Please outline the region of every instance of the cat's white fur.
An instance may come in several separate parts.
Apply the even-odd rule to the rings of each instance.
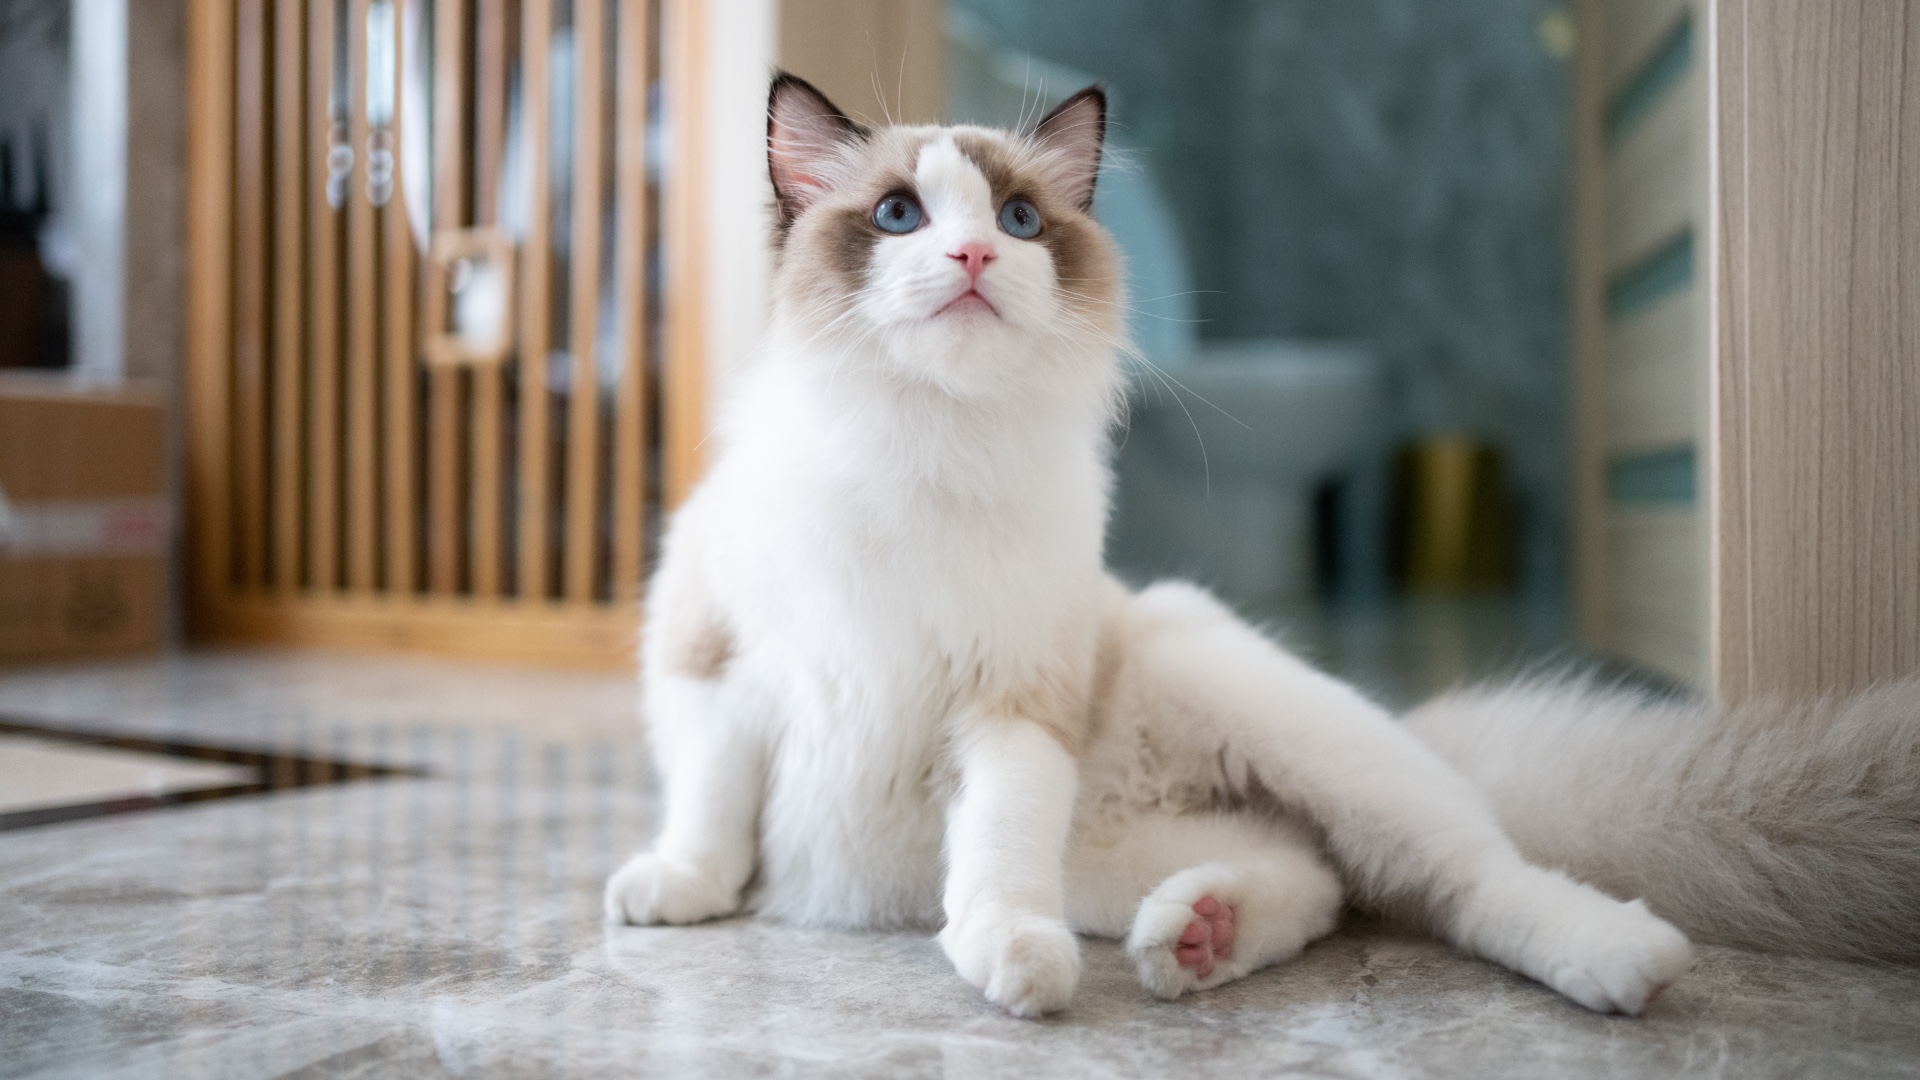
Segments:
[[[683,924],[753,908],[778,919],[836,928],[930,925],[961,976],[1019,1016],[1065,1008],[1079,976],[1076,932],[1124,938],[1148,990],[1165,998],[1212,986],[1289,957],[1331,929],[1344,900],[1416,908],[1447,941],[1544,982],[1591,1009],[1637,1012],[1691,962],[1686,938],[1654,914],[1522,861],[1475,788],[1360,694],[1280,650],[1195,587],[1164,583],[1134,595],[1103,573],[1108,434],[1116,386],[1115,323],[1073,313],[1045,249],[999,231],[987,177],[955,144],[966,132],[916,131],[911,183],[928,211],[924,229],[875,243],[869,286],[833,320],[798,302],[779,305],[765,353],[721,412],[713,468],[673,520],[649,600],[643,705],[666,797],[664,826],[653,849],[632,858],[607,884],[607,915],[618,922]],[[935,315],[968,285],[954,251],[969,241],[993,246],[978,287],[998,314]],[[1180,947],[1214,906],[1225,904],[1238,936],[1205,965],[1181,961]],[[1029,138],[995,134],[1010,154],[1054,152]]]

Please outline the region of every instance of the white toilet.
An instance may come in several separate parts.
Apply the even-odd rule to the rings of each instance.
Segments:
[[[1141,354],[1164,372],[1164,382],[1141,363],[1130,364],[1129,426],[1117,453],[1115,518],[1109,532],[1109,562],[1124,575],[1137,578],[1180,573],[1210,586],[1230,601],[1254,608],[1306,595],[1313,587],[1311,501],[1322,480],[1353,474],[1387,441],[1390,413],[1382,366],[1370,348],[1354,343],[1269,340],[1200,343],[1191,274],[1176,217],[1151,179],[1151,158],[1129,152],[1117,127],[1096,190],[1094,214],[1113,234],[1125,253],[1133,311],[1129,331]],[[949,108],[956,120],[1003,124],[1030,107],[1035,88],[1081,87],[1092,77],[999,46],[961,11],[949,11]]]
[[[1136,377],[1130,396],[1130,423],[1118,459],[1118,506],[1112,544],[1118,564],[1147,563],[1150,571],[1185,573],[1211,586],[1231,600],[1257,606],[1306,596],[1314,587],[1312,506],[1316,489],[1323,481],[1350,476],[1382,441],[1386,396],[1382,366],[1368,348],[1359,344],[1278,339],[1207,343],[1194,351],[1188,363],[1165,368],[1171,390],[1150,375]]]

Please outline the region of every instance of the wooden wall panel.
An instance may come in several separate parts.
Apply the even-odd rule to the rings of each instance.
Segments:
[[[699,4],[668,3],[686,57],[662,63],[659,0],[578,0],[565,8],[578,49],[559,47],[554,0],[446,0],[435,6],[432,161],[396,160],[398,174],[431,169],[433,260],[420,253],[406,202],[374,184],[375,145],[406,147],[400,125],[424,120],[403,104],[388,142],[370,108],[369,66],[393,55],[370,42],[369,19],[419,28],[411,0],[255,0],[191,0],[193,79],[189,496],[194,575],[191,627],[201,639],[427,650],[544,663],[628,668],[634,661],[650,521],[660,514],[652,464],[690,484],[705,433],[700,230],[688,222],[675,234],[687,273],[661,254],[656,199],[696,209],[702,156],[677,155],[667,176],[655,177],[647,154],[656,101],[700,118],[706,40]],[[511,354],[446,339],[448,272],[461,251],[512,259]],[[664,442],[647,413],[656,382],[679,388],[673,439]],[[555,221],[554,162],[568,162],[568,222]],[[509,128],[508,87],[517,79],[524,91],[522,126]],[[663,312],[678,313],[661,358],[651,355]],[[704,137],[694,121],[674,127],[695,148]],[[676,270],[657,284],[649,276],[662,261]]]
[[[870,123],[940,123],[946,113],[944,0],[781,0],[779,14],[779,61],[782,67],[810,80],[853,118]]]
[[[1771,691],[1802,695],[1854,689],[1920,671],[1920,275],[1920,0],[1721,0],[1716,9],[1717,85],[1714,188],[1717,198],[1715,459],[1714,684],[1729,699]]]

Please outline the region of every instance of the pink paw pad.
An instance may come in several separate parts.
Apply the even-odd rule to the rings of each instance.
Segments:
[[[1192,904],[1195,917],[1183,931],[1175,948],[1176,959],[1184,967],[1194,968],[1198,976],[1204,979],[1214,973],[1214,961],[1230,959],[1236,932],[1234,909],[1210,896],[1203,896]]]

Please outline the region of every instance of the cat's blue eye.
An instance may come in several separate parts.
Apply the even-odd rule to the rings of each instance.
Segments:
[[[874,224],[884,231],[896,234],[910,233],[919,227],[924,219],[924,214],[918,203],[909,196],[897,194],[884,197],[876,207],[873,216]]]
[[[999,223],[1003,230],[1012,237],[1023,239],[1031,239],[1040,233],[1042,224],[1039,212],[1031,202],[1023,199],[1011,199],[1001,207],[999,218]]]

